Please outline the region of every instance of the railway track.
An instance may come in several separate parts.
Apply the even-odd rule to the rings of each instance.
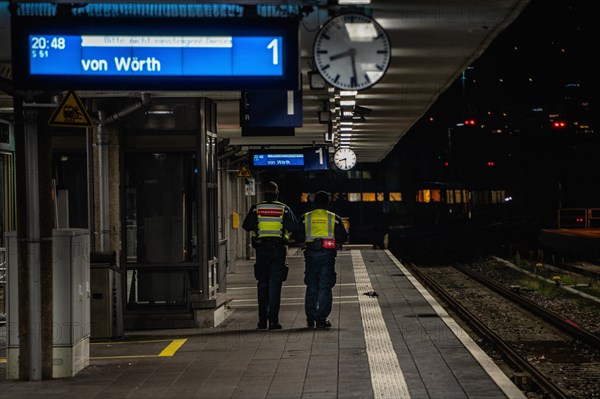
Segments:
[[[558,322],[564,318],[544,311],[543,307],[535,305],[527,305],[531,310],[526,310],[522,299],[517,303],[512,301],[520,295],[501,289],[502,295],[486,284],[471,271],[465,270],[467,274],[450,265],[419,267],[413,264],[411,268],[414,273],[424,284],[432,289],[448,307],[450,311],[456,313],[482,341],[482,346],[490,351],[490,356],[503,365],[505,371],[527,394],[529,398],[560,398],[583,399],[600,398],[600,354],[598,337],[570,323]]]

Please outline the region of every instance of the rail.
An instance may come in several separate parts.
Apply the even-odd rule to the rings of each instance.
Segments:
[[[557,228],[600,228],[600,208],[559,208],[557,218]]]

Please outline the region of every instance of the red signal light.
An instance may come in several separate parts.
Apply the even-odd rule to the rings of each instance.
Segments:
[[[475,124],[475,120],[473,119],[467,119],[469,120],[465,120],[464,123],[467,126],[474,126]]]
[[[449,164],[447,161],[443,163],[444,168],[445,167],[448,167],[449,165]]]
[[[554,121],[552,125],[553,127],[558,129],[565,128],[566,126],[566,122],[561,120],[559,121]]]
[[[492,167],[495,166],[495,162],[493,161],[488,161],[487,164],[488,167]]]

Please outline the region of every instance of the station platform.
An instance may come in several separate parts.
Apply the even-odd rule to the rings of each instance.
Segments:
[[[538,240],[541,245],[568,255],[582,256],[594,260],[600,261],[600,228],[586,228],[570,229],[563,228],[559,229],[543,229],[539,235]]]
[[[283,330],[257,330],[256,283],[253,276],[251,260],[236,263],[236,272],[227,275],[227,294],[231,297],[225,321],[216,328],[142,331],[128,331],[123,341],[91,343],[90,365],[73,377],[36,382],[5,380],[6,363],[0,363],[0,397],[14,399],[91,398],[248,398],[391,398],[395,399],[422,398],[526,398],[521,392],[389,251],[352,245],[338,253],[336,268],[337,275],[330,329],[308,329],[304,312],[303,256],[300,250],[292,248],[288,257],[290,272],[283,288],[280,318]],[[373,290],[377,295],[365,295]]]

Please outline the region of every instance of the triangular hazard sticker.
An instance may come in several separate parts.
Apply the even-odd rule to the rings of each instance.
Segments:
[[[250,171],[246,165],[242,165],[240,169],[238,170],[237,177],[252,177],[252,175],[250,172]]]
[[[93,125],[92,121],[81,101],[73,91],[69,91],[59,106],[50,118],[48,123],[50,126],[71,127],[92,127]]]

